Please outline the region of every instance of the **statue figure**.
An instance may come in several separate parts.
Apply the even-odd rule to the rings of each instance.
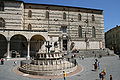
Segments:
[[[58,46],[58,42],[56,41],[54,44],[54,48],[55,52],[59,52]]]

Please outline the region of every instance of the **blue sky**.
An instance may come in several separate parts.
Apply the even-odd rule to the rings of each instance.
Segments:
[[[71,6],[80,7],[89,8],[100,9],[104,10],[104,22],[105,32],[114,27],[117,25],[120,25],[120,0],[22,0],[25,2],[29,3],[33,3],[48,4],[60,5]]]

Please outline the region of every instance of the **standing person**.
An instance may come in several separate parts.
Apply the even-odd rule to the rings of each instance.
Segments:
[[[104,69],[101,73],[102,77],[102,80],[106,79],[105,78],[106,73]]]
[[[4,59],[2,57],[1,61],[1,65],[5,64],[4,63]]]
[[[67,75],[65,71],[63,71],[63,74],[64,80],[66,80],[66,77]]]
[[[97,65],[98,63],[98,69],[100,69],[100,62],[98,61]]]
[[[94,67],[94,71],[97,71],[97,66],[98,68],[96,61],[93,65]]]
[[[112,78],[112,75],[110,75],[110,80],[114,80]]]
[[[98,67],[96,62],[95,61],[94,67],[95,71],[96,71]]]
[[[103,76],[102,75],[100,72],[99,75],[100,80],[101,80]]]
[[[82,61],[84,58],[84,56],[82,56]]]
[[[98,59],[95,59],[94,68],[95,72],[98,68]]]
[[[18,65],[17,64],[17,61],[14,61],[14,66]]]

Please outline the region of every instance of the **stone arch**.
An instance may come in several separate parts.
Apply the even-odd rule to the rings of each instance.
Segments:
[[[26,37],[20,34],[15,34],[17,35],[12,36],[10,40],[10,49],[11,57],[17,57],[17,54],[19,58],[19,56],[22,57],[26,57],[27,55],[27,43],[28,45]]]
[[[42,35],[35,35],[31,37],[30,42],[30,56],[35,56],[36,52],[38,52],[39,51],[46,40],[45,39]]]
[[[1,34],[0,35],[0,58],[1,58],[5,57],[5,53],[7,53],[7,40],[5,36]]]

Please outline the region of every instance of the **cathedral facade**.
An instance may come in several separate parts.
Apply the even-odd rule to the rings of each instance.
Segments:
[[[57,43],[58,47],[58,51],[64,52],[65,51],[71,51],[75,49],[78,50],[83,50],[100,49],[104,48],[104,21],[103,10],[86,8],[67,6],[55,5],[41,4],[29,3],[25,3],[21,1],[1,1],[0,4],[0,57],[5,57],[9,58],[14,57],[17,55],[21,57],[27,57],[34,56],[35,53],[39,51],[43,52],[47,51],[45,45],[51,45],[50,51],[54,51],[55,50],[55,46]]]

